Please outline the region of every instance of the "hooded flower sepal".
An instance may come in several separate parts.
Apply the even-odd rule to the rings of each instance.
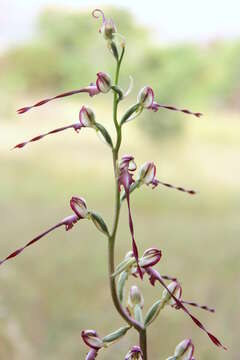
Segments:
[[[129,312],[134,319],[141,324],[143,324],[143,316],[142,311],[144,304],[144,299],[142,294],[140,290],[137,286],[133,285],[135,286],[131,286],[129,293],[128,302],[127,308]]]
[[[98,230],[104,234],[104,235],[109,236],[109,232],[107,226],[102,217],[98,214],[92,211],[89,211],[89,217],[92,221]]]
[[[138,346],[133,346],[126,355],[125,358],[125,360],[143,360],[143,353],[140,347]]]
[[[80,210],[76,210],[75,206],[75,211],[71,204],[71,206],[75,214],[68,216],[52,227],[37,236],[22,247],[19,248],[2,260],[0,261],[0,265],[1,265],[7,261],[17,256],[23,252],[26,248],[32,245],[56,229],[62,226],[64,226],[66,231],[68,231],[73,228],[73,227],[79,220],[83,218],[83,216],[80,216],[81,214]],[[83,198],[73,197],[76,199],[81,199]],[[71,203],[73,198],[72,198],[70,202]]]
[[[156,270],[151,267],[147,267],[146,269],[145,267],[145,272],[149,275],[149,279],[150,283],[154,286],[157,281],[163,286],[166,291],[165,294],[167,293],[169,294],[165,299],[173,304],[172,302],[174,301],[174,307],[183,310],[192,320],[201,330],[205,332],[214,345],[215,345],[224,349],[224,350],[228,350],[227,349],[214,335],[210,333],[202,323],[194,316],[191,313],[180,299],[175,296],[168,287],[163,280],[163,279],[160,274]],[[174,285],[174,288],[176,292],[177,293],[175,293],[178,297],[179,293],[181,298],[181,291],[179,291],[179,287]],[[170,296],[171,297],[167,299],[168,296]],[[172,284],[171,287],[173,286]]]
[[[174,352],[174,356],[176,359],[189,360],[194,360],[193,356],[194,354],[194,344],[193,344],[191,339],[185,339],[179,343],[176,347]]]

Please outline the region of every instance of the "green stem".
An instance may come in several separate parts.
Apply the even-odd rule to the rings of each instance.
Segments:
[[[115,182],[115,202],[114,219],[113,224],[112,231],[109,237],[108,246],[108,253],[109,275],[109,279],[112,299],[115,307],[118,312],[121,316],[129,325],[134,327],[138,331],[140,339],[140,345],[144,354],[144,360],[147,360],[146,339],[146,330],[142,324],[135,320],[130,316],[126,310],[122,305],[118,297],[117,292],[115,278],[112,277],[112,275],[115,271],[114,257],[115,251],[115,247],[116,235],[118,227],[119,221],[121,204],[119,188],[118,181],[118,155],[121,144],[122,136],[121,129],[121,125],[119,125],[117,118],[117,114],[119,99],[118,94],[114,91],[113,108],[113,119],[115,126],[117,135],[116,146],[112,149],[113,155],[113,162]],[[117,63],[115,78],[115,86],[119,85],[118,84],[120,68],[125,49],[123,48],[121,55]]]
[[[143,360],[147,360],[147,338],[146,329],[144,329],[139,331],[139,340],[140,348],[142,349],[143,355]]]

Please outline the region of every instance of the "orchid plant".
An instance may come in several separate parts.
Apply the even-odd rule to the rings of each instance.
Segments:
[[[18,249],[13,252],[1,261],[0,265],[21,253],[28,247],[59,227],[64,226],[67,231],[84,219],[92,221],[98,230],[104,234],[108,242],[109,285],[113,304],[125,325],[103,337],[98,335],[97,330],[82,330],[81,337],[89,349],[85,359],[92,360],[99,356],[113,343],[117,342],[133,328],[139,335],[139,343],[128,350],[124,360],[148,360],[147,341],[147,330],[151,323],[156,320],[165,307],[169,306],[176,310],[181,310],[208,336],[212,343],[221,348],[226,349],[221,343],[189,310],[190,305],[214,313],[214,309],[189,301],[185,301],[182,297],[182,288],[178,279],[174,277],[163,275],[154,268],[161,261],[162,251],[154,247],[145,250],[143,254],[139,255],[131,210],[131,194],[145,185],[150,186],[154,189],[159,186],[163,186],[183,192],[189,195],[196,195],[195,191],[172,185],[159,180],[156,175],[156,165],[151,161],[141,164],[136,175],[137,166],[132,155],[119,156],[122,139],[122,128],[146,110],[156,112],[161,109],[165,109],[182,112],[199,118],[201,113],[162,104],[156,102],[153,89],[147,85],[138,92],[137,100],[124,114],[119,120],[118,113],[119,104],[129,95],[132,87],[132,79],[128,90],[124,92],[119,85],[119,77],[121,65],[124,57],[126,45],[124,37],[118,33],[113,20],[106,18],[102,10],[96,8],[92,13],[93,17],[102,19],[102,24],[99,31],[107,42],[107,46],[116,63],[116,68],[114,80],[106,73],[98,71],[96,81],[85,87],[42,100],[31,106],[23,107],[17,111],[20,115],[34,108],[41,106],[51,101],[76,94],[87,93],[91,97],[112,92],[113,96],[113,121],[116,132],[116,140],[113,142],[111,135],[103,125],[97,122],[93,110],[86,106],[82,106],[79,115],[79,121],[64,127],[58,128],[18,144],[13,148],[20,149],[32,142],[38,141],[47,136],[70,129],[74,129],[77,133],[83,128],[92,128],[100,135],[112,153],[115,187],[115,209],[111,231],[102,217],[98,213],[89,210],[85,199],[79,196],[73,196],[70,201],[71,214]],[[128,218],[131,242],[131,246],[125,257],[119,264],[115,267],[115,249],[121,206],[126,201],[128,209]],[[126,289],[127,281],[130,277],[142,279],[148,278],[150,285],[154,286],[158,283],[163,289],[162,293],[144,315],[143,309],[144,305],[144,296],[136,285],[132,286],[126,296]],[[179,343],[168,360],[184,359],[189,360],[194,360],[194,346],[191,338],[186,338]]]

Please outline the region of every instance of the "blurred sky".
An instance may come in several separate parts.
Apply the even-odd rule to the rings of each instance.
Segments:
[[[135,15],[137,21],[146,24],[151,27],[158,36],[159,42],[198,41],[211,41],[220,38],[234,38],[240,36],[240,22],[239,18],[240,10],[240,0],[203,0],[199,1],[187,0],[126,0],[117,1],[111,0],[101,0],[98,2],[94,0],[10,0],[0,0],[0,49],[4,49],[8,46],[25,40],[33,35],[35,19],[37,15],[44,7],[53,5],[69,7],[84,8],[89,10],[104,5],[119,5],[128,9]]]

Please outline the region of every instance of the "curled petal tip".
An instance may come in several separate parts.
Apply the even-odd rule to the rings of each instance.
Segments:
[[[104,12],[100,9],[97,8],[92,11],[92,16],[97,19],[101,17],[102,17],[103,22],[105,21],[105,17]]]

